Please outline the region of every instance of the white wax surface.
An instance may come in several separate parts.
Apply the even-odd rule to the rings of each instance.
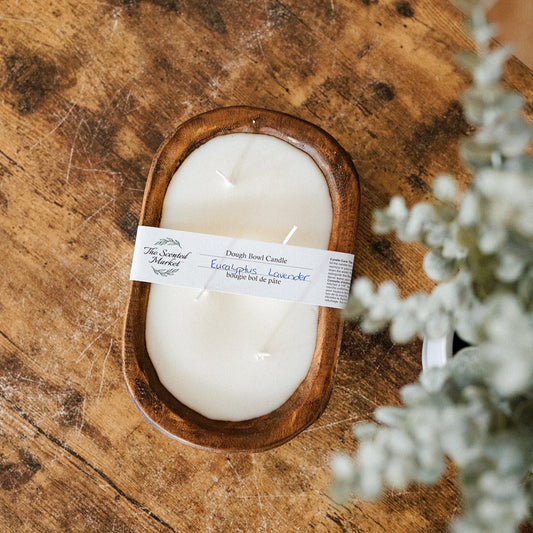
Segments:
[[[234,421],[250,419],[274,411],[289,398],[307,374],[315,350],[318,307],[256,297],[226,294],[207,291],[200,295],[198,289],[180,288],[152,284],[146,317],[146,339],[149,355],[163,385],[184,404],[209,418]],[[294,225],[299,227],[290,240],[291,245],[326,249],[329,241],[332,217],[331,199],[323,174],[308,155],[287,143],[271,136],[259,134],[229,134],[214,138],[193,151],[178,169],[171,181],[164,200],[160,227],[281,243]],[[229,185],[219,173],[227,177],[234,185]]]

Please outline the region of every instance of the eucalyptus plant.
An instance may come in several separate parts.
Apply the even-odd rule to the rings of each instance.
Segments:
[[[416,336],[428,338],[440,337],[452,330],[468,344],[444,366],[423,371],[416,382],[400,389],[404,407],[381,407],[374,412],[378,423],[360,423],[353,428],[359,443],[355,456],[337,453],[332,462],[335,498],[344,499],[352,495],[372,500],[378,498],[386,488],[405,489],[410,482],[434,483],[443,475],[448,458],[456,464],[463,503],[463,515],[453,521],[452,530],[458,533],[502,533],[516,531],[520,523],[533,517],[533,158],[525,153],[531,137],[531,125],[520,116],[524,106],[524,96],[505,89],[500,82],[510,48],[490,45],[497,29],[487,22],[486,11],[494,1],[458,0],[453,3],[466,15],[467,27],[476,45],[475,52],[460,53],[457,62],[471,73],[473,83],[461,97],[465,118],[477,128],[475,134],[460,143],[460,153],[473,175],[467,189],[462,191],[453,177],[441,174],[433,182],[434,203],[419,203],[408,209],[402,197],[394,197],[387,208],[375,212],[374,231],[381,234],[394,230],[401,241],[419,241],[429,249],[422,265],[430,278],[438,282],[432,293],[416,293],[402,300],[393,282],[385,282],[376,288],[366,277],[355,280],[344,317],[359,321],[362,331],[372,334],[389,326],[392,341],[404,344]]]

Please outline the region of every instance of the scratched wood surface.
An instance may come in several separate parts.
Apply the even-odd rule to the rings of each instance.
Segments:
[[[428,197],[430,178],[443,169],[468,179],[457,158],[456,140],[470,131],[461,115],[457,97],[468,81],[452,62],[457,48],[468,46],[458,13],[444,0],[267,0],[243,2],[236,0],[66,0],[62,2],[0,0],[0,349],[0,531],[13,532],[171,532],[444,532],[446,523],[460,508],[451,470],[438,486],[388,494],[379,504],[355,501],[339,506],[328,497],[328,461],[333,449],[353,450],[352,423],[370,418],[376,405],[398,403],[398,388],[415,378],[420,369],[418,341],[404,347],[392,345],[385,334],[364,338],[353,325],[346,326],[335,388],[325,413],[313,426],[284,446],[259,454],[225,455],[196,450],[166,438],[143,420],[131,402],[124,384],[120,361],[121,332],[127,296],[129,268],[144,185],[151,160],[162,139],[180,123],[201,112],[230,104],[276,109],[312,121],[330,132],[351,155],[361,176],[362,200],[355,270],[377,281],[393,278],[405,292],[431,287],[420,273],[422,249],[370,234],[371,211],[399,192],[411,202]],[[505,82],[527,94],[531,116],[533,74],[521,62],[511,61]]]

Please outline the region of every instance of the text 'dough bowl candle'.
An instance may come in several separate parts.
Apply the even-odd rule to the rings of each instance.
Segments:
[[[359,199],[358,176],[350,158],[331,136],[312,124],[281,113],[245,107],[231,107],[204,113],[183,124],[165,141],[154,158],[146,186],[139,226],[183,231],[196,238],[225,237],[228,241],[221,252],[204,252],[206,282],[184,286],[132,281],[124,332],[123,359],[126,382],[135,404],[150,422],[170,436],[199,447],[221,451],[261,451],[284,443],[315,421],[323,411],[331,393],[342,333],[342,322],[338,308],[302,303],[312,288],[303,260],[286,260],[299,250],[318,249],[353,254]],[[153,276],[169,277],[185,266],[190,253],[183,239],[154,239],[144,249]],[[261,286],[258,293],[230,294],[224,289],[210,290],[214,275],[230,284]],[[250,251],[245,244],[276,243],[275,253],[270,245]],[[288,285],[298,296],[278,295]]]

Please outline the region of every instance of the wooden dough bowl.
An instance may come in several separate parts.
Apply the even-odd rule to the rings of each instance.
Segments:
[[[150,423],[168,435],[181,441],[201,448],[224,452],[243,451],[252,452],[265,450],[285,443],[315,421],[325,409],[331,393],[342,334],[342,319],[338,310],[320,306],[315,353],[307,376],[290,398],[280,407],[269,414],[246,421],[234,422],[208,419],[184,405],[161,384],[147,351],[145,340],[145,318],[151,284],[133,281],[131,285],[123,337],[123,368],[128,389],[135,404]],[[333,218],[329,249],[353,254],[359,203],[359,187],[357,173],[349,156],[331,136],[312,124],[282,113],[247,107],[230,107],[216,110],[196,116],[177,128],[161,146],[154,158],[147,181],[139,225],[159,226],[164,198],[169,182],[179,166],[192,151],[215,136],[231,133],[255,133],[271,135],[287,142],[308,154],[320,168],[326,178],[332,202]]]

